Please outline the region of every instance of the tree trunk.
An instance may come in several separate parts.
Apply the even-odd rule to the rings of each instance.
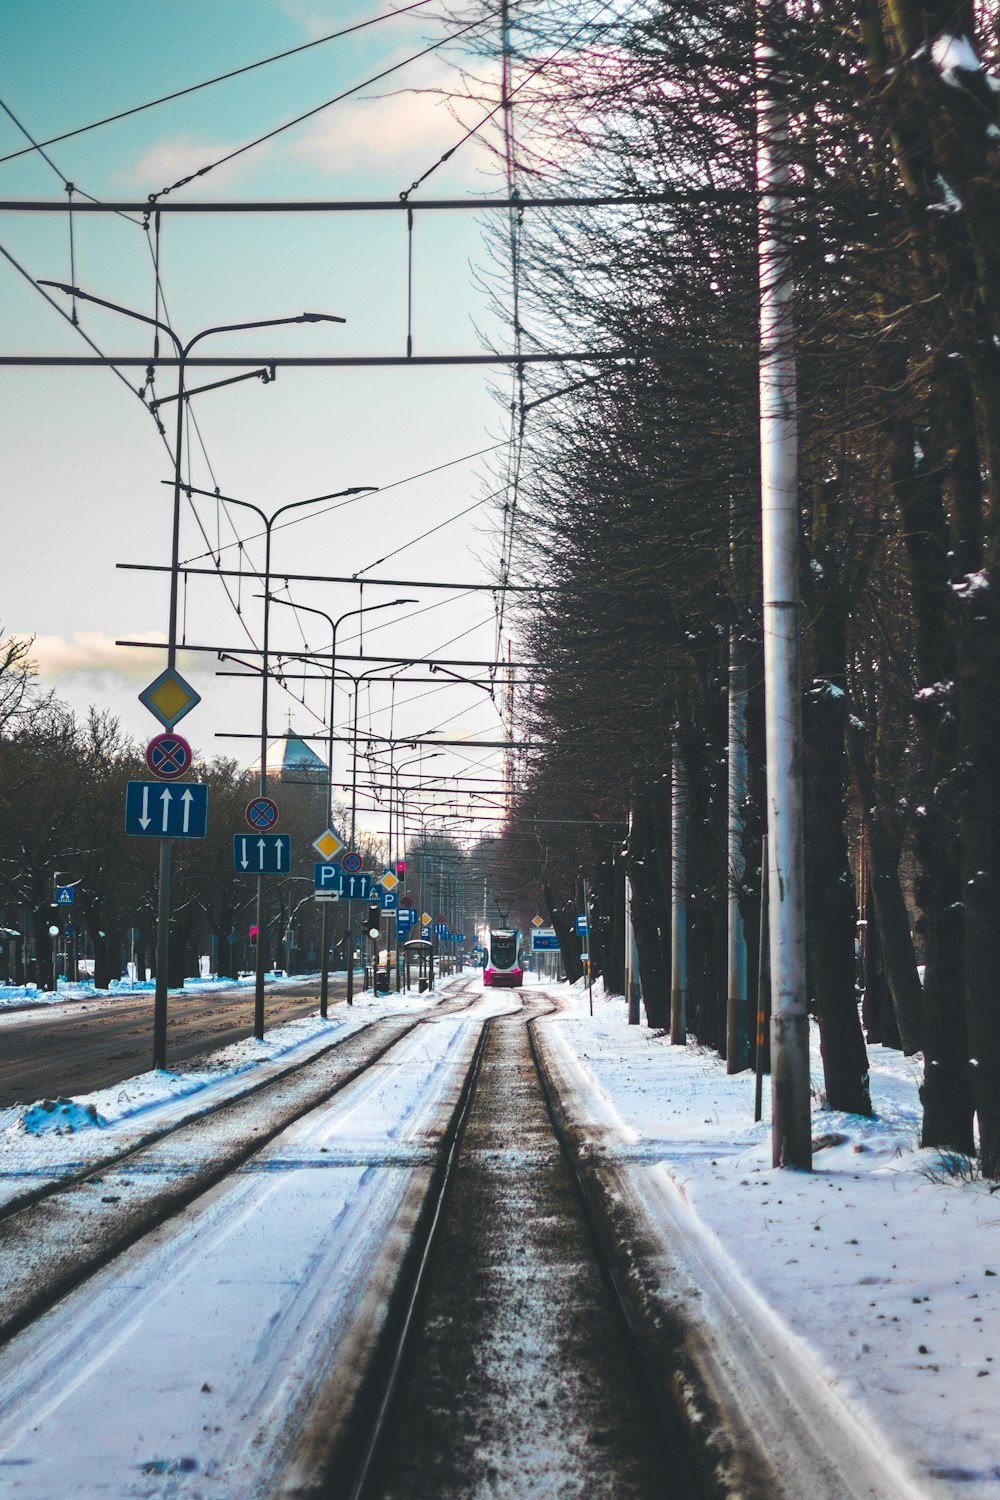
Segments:
[[[965,985],[971,1081],[979,1126],[981,1166],[985,1178],[1000,1178],[1000,1006],[996,997],[1000,969],[1000,687],[998,676],[1000,613],[994,583],[984,576],[962,591],[958,607],[960,622],[960,689],[962,701],[959,798],[963,888],[965,903]]]
[[[548,882],[543,882],[542,891],[551,922],[559,941],[562,962],[569,982],[574,983],[582,977],[583,971],[578,940],[575,928],[575,908],[572,900],[558,900]]]
[[[626,859],[626,869],[631,889],[631,916],[639,957],[641,992],[649,1027],[663,1029],[670,1025],[669,905],[665,866],[668,862],[658,841],[653,818],[654,792],[647,788],[635,797],[634,810]]]
[[[904,1053],[909,1056],[921,1049],[923,999],[907,914],[898,872],[898,839],[891,825],[891,816],[880,794],[866,754],[867,730],[857,719],[850,719],[846,733],[847,751],[860,803],[867,840],[873,906],[878,929],[877,938],[882,965],[894,1008],[896,1025]]]
[[[807,695],[804,709],[806,790],[805,841],[806,857],[807,942],[810,965],[810,989],[816,998],[827,1102],[831,1109],[870,1116],[869,1070],[855,987],[854,945],[856,934],[856,908],[844,833],[843,778],[843,726],[847,705],[843,690],[830,681],[820,681]]]

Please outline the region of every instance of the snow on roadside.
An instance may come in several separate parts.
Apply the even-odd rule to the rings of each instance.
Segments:
[[[593,1018],[587,1013],[587,997],[553,1020],[599,1090],[651,1159],[659,1160],[696,1217],[711,1230],[751,1285],[813,1350],[834,1388],[868,1411],[914,1463],[929,1495],[995,1500],[1000,1496],[1000,1458],[996,1442],[1000,1376],[1000,1203],[983,1182],[948,1174],[938,1152],[919,1149],[919,1064],[880,1046],[870,1047],[874,1119],[814,1109],[813,1136],[832,1140],[815,1154],[813,1173],[771,1168],[769,1081],[765,1080],[762,1123],[753,1123],[753,1075],[727,1076],[719,1057],[695,1044],[674,1048],[666,1035],[627,1025],[623,1001],[605,998],[595,989]],[[817,1048],[813,1065],[814,1094],[819,1092],[822,1075]]]
[[[119,1001],[145,995],[152,996],[155,990],[154,981],[134,982],[127,980],[114,981],[108,989],[96,989],[92,981],[70,982],[60,977],[57,990],[40,989],[35,983],[19,986],[0,984],[0,1025],[37,1020],[36,1011],[42,1007],[49,1009],[60,1007],[69,1015],[88,1008],[109,1008]],[[182,986],[168,989],[168,996],[177,999],[190,998],[223,991],[238,989],[251,990],[255,985],[255,975],[237,978],[187,979]],[[267,972],[264,977],[270,990],[296,985],[309,980],[319,981],[319,975],[286,975],[283,971]]]

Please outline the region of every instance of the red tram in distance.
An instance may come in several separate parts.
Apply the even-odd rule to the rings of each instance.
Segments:
[[[520,987],[523,982],[523,971],[520,961],[520,932],[516,929],[497,928],[489,932],[487,942],[487,957],[483,973],[484,987]]]

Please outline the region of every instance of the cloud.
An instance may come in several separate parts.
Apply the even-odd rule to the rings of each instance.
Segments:
[[[76,631],[71,641],[55,635],[37,635],[30,646],[30,658],[37,664],[42,681],[56,681],[88,675],[110,674],[144,686],[162,671],[163,663],[159,653],[118,646],[114,639],[99,631]],[[162,632],[137,632],[129,638],[166,647],[166,638]],[[183,671],[197,671],[198,662],[184,662]]]
[[[466,129],[477,125],[490,108],[479,99],[464,98],[455,92],[462,86],[454,70],[443,65],[440,57],[427,57],[397,75],[372,86],[373,92],[360,94],[316,118],[299,137],[282,148],[285,155],[330,173],[362,169],[376,170],[380,174],[399,171],[412,177],[430,166],[445,152],[457,147]],[[483,166],[484,147],[477,137],[464,144],[457,163],[465,170]],[[499,88],[487,65],[484,80],[475,87],[492,96]],[[401,49],[382,58],[382,67],[404,59],[407,53]],[[491,121],[484,133],[496,141],[496,130]]]
[[[118,174],[118,182],[124,187],[139,187],[143,192],[168,186],[239,149],[245,142],[225,142],[202,140],[189,135],[182,134],[161,139],[133,163]],[[265,156],[270,155],[270,146],[266,142],[232,161],[215,168],[206,179],[199,179],[189,185],[188,192],[207,191],[230,186],[258,168]]]

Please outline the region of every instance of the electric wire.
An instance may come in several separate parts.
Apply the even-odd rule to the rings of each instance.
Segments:
[[[40,143],[33,142],[32,146],[0,157],[0,165],[27,154],[32,150],[43,153],[43,148],[78,136],[226,81],[367,28],[385,20],[390,20],[431,3],[431,0],[412,0],[412,2],[341,30],[246,65],[129,108],[50,138]]]
[[[386,68],[319,105],[274,128],[156,192],[149,195],[148,201],[153,204],[160,198],[206,176],[212,171],[324,111],[389,76],[432,54],[462,35],[478,27],[482,23],[477,19],[443,37],[420,51]]]
[[[159,270],[160,236],[160,214],[155,215],[155,248],[149,241],[149,214],[145,215],[142,224],[154,269],[154,316],[158,319],[162,303],[165,323],[169,326],[169,316]],[[110,367],[151,413],[169,455],[176,461],[168,436],[155,408],[150,405],[146,392],[152,389],[155,376],[155,365],[150,365],[143,386],[136,390],[115,366]],[[62,182],[69,196],[70,264],[71,285],[76,286],[75,257],[72,211],[72,194],[76,189],[45,150],[38,146],[41,157]],[[191,484],[190,447],[190,429],[193,421],[207,467],[214,483],[216,482],[205,444],[189,401],[186,403],[185,416],[189,434],[188,454],[188,477]],[[76,299],[74,295],[68,320],[95,352],[101,353],[98,347],[80,327]],[[222,579],[225,592],[251,644],[257,644],[230,592],[228,584]],[[27,139],[37,146],[27,128],[13,113],[4,101],[0,99],[0,106]],[[52,306],[65,316],[63,309],[31,278],[22,269],[23,273]],[[159,327],[154,327],[154,360],[158,354],[159,340]],[[139,221],[125,214],[118,214],[128,222],[139,225]],[[187,602],[187,578],[185,577],[184,593],[185,621]],[[197,515],[196,520],[207,543],[208,539]],[[95,204],[100,201],[89,194],[82,194]],[[16,265],[9,254],[8,259]]]
[[[430,537],[439,531],[478,508],[486,502],[482,499],[478,499],[471,504],[386,554],[353,574],[353,578],[359,580],[368,572]]]
[[[402,202],[408,202],[411,193],[421,186],[439,167],[447,162],[465,144],[474,137],[503,109],[509,118],[509,98],[518,92],[554,61],[557,56],[573,43],[582,32],[590,28],[594,21],[592,17],[583,23],[546,58],[534,66],[515,88],[511,89],[502,87],[501,100],[491,109],[427,170],[399,195]],[[508,3],[503,3],[499,14],[505,34],[508,26]],[[602,0],[595,15],[611,7],[615,0]],[[505,146],[507,138],[507,128],[505,123]],[[505,72],[505,76],[509,85],[509,75]]]
[[[505,445],[505,439],[468,454],[407,476],[379,487],[378,494],[383,495],[395,489],[490,453]],[[346,498],[336,505],[312,512],[291,517],[273,529],[278,531],[300,524],[308,519],[330,514],[369,497],[365,495],[354,495]],[[185,560],[182,566],[192,565],[214,555],[210,552],[191,556]],[[265,534],[257,533],[246,540],[253,540]]]

